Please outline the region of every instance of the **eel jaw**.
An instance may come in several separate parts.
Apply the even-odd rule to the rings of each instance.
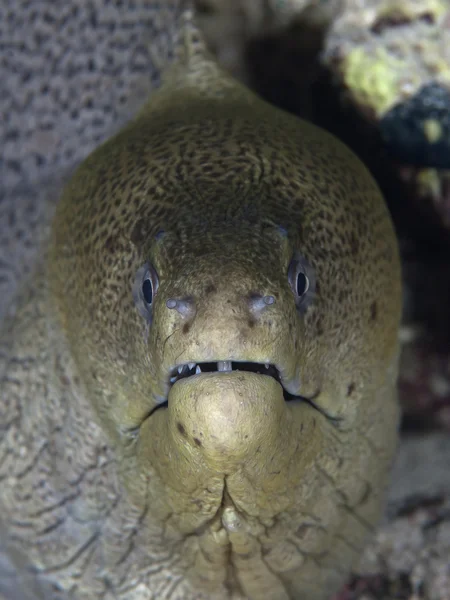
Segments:
[[[319,389],[309,397],[303,396],[296,393],[300,386],[299,378],[294,378],[287,381],[283,376],[282,372],[276,365],[269,363],[260,363],[244,361],[220,360],[222,361],[204,362],[198,363],[194,362],[182,363],[177,365],[170,370],[167,380],[163,383],[166,391],[165,397],[159,396],[155,397],[156,405],[150,413],[151,414],[160,408],[168,406],[168,398],[169,392],[172,386],[182,379],[195,376],[201,376],[202,373],[224,373],[234,371],[252,372],[257,374],[274,378],[281,387],[283,391],[284,401],[288,401],[306,402],[336,426],[341,421],[341,417],[336,417],[324,410],[315,400],[321,396],[321,390]]]
[[[280,371],[274,364],[243,361],[239,361],[223,360],[225,361],[202,362],[198,363],[194,362],[185,363],[177,365],[170,370],[168,385],[168,391],[178,380],[204,373],[224,373],[234,371],[240,371],[249,372],[274,378],[281,386],[283,390],[284,399],[287,401],[292,400],[300,400],[304,398],[294,394],[290,391],[294,386],[298,388],[295,382],[289,382],[290,385],[284,382]]]

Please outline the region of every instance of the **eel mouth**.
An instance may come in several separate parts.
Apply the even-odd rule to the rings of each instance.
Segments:
[[[301,399],[299,396],[295,396],[288,391],[283,384],[279,371],[275,365],[267,363],[241,362],[227,361],[204,362],[198,363],[192,362],[178,365],[171,370],[169,382],[170,387],[180,380],[204,373],[224,373],[234,371],[250,372],[256,374],[268,376],[274,378],[281,386],[283,390],[283,396],[286,401]]]
[[[191,362],[177,365],[171,369],[167,383],[167,387],[166,398],[158,397],[157,405],[152,410],[149,414],[151,415],[154,411],[168,406],[168,395],[171,387],[182,379],[200,375],[203,373],[225,373],[234,371],[249,372],[260,375],[272,377],[281,387],[283,391],[283,397],[286,402],[293,401],[305,402],[320,413],[336,426],[338,425],[342,418],[331,415],[317,404],[316,399],[320,396],[321,392],[320,388],[310,397],[293,394],[287,389],[289,383],[283,382],[283,378],[279,370],[274,364],[239,361],[223,360],[225,361],[201,362]]]

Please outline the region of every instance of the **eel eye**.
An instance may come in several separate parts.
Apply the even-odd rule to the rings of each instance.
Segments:
[[[296,288],[296,292],[298,297],[302,297],[308,291],[309,287],[309,280],[306,275],[306,274],[301,271],[297,273]]]
[[[314,270],[305,258],[296,252],[289,265],[288,274],[289,284],[294,295],[297,308],[302,312],[304,312],[314,299],[315,285],[315,274]]]
[[[133,297],[136,307],[141,315],[150,323],[152,319],[152,310],[154,299],[156,295],[159,284],[158,276],[153,266],[148,263],[139,268],[136,274],[132,290]]]
[[[152,305],[153,299],[153,284],[151,278],[146,278],[148,279],[145,279],[142,285],[142,289],[143,297],[146,303],[150,306]]]

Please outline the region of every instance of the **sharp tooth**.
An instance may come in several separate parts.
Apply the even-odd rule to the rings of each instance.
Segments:
[[[181,374],[184,368],[184,365],[182,365],[178,367],[178,373],[179,373]]]
[[[218,361],[218,371],[230,371],[232,370],[232,366],[231,361]]]
[[[197,363],[191,362],[193,363],[189,363],[188,366],[190,370],[193,370],[195,368],[196,364]]]
[[[201,369],[199,365],[198,366],[197,364],[195,373],[197,374],[201,373]]]
[[[265,368],[268,369],[269,369],[269,366],[271,366],[267,363],[265,363]]]
[[[177,377],[175,376],[174,376],[170,378],[170,382],[173,383],[176,381]]]

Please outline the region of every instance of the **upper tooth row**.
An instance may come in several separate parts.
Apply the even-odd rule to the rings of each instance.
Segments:
[[[178,367],[177,368],[178,373],[181,374],[185,371],[187,367],[191,370],[195,367],[195,374],[197,374],[201,373],[201,369],[199,365],[196,365],[196,363],[190,363],[187,365],[182,365]],[[170,382],[173,383],[177,380],[177,376],[175,375],[170,378]]]
[[[201,370],[198,364],[197,366],[196,363],[189,363],[187,364],[181,365],[177,367],[177,370],[179,374],[182,374],[186,369],[193,370],[195,366],[196,370],[196,373],[199,373]]]
[[[231,361],[218,361],[218,371],[231,371],[232,369],[232,365]]]
[[[201,373],[201,367],[192,362],[184,365],[180,365],[177,370],[180,375],[188,366],[189,371],[195,368],[195,374]],[[218,361],[218,371],[232,371],[232,361]],[[176,377],[171,377],[170,381],[173,383],[176,379]],[[266,363],[264,368],[268,369],[270,365]]]
[[[218,361],[218,371],[232,371],[232,361]],[[196,375],[201,371],[200,366],[193,362],[186,365],[181,365],[177,368],[179,375],[185,370],[186,366],[191,370],[196,366]],[[268,369],[270,365],[266,363],[264,368]]]
[[[188,367],[189,370],[193,370],[195,366],[197,375],[201,370],[200,366],[195,363],[188,363],[188,365],[180,365],[177,369],[178,373],[180,374]],[[232,366],[231,361],[218,361],[218,370],[221,371],[230,371],[232,370]]]
[[[196,365],[196,363],[190,363],[187,365],[180,365],[177,369],[179,374],[180,372],[180,375],[187,366],[191,371]],[[197,367],[198,369],[198,366]]]

